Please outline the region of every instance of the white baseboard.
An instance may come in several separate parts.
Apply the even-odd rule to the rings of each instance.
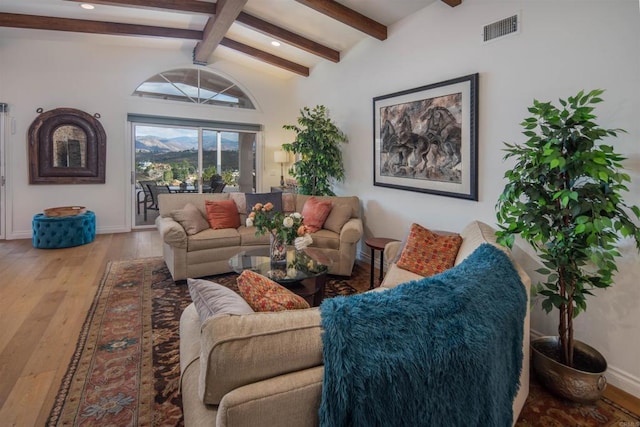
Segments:
[[[640,379],[632,375],[625,371],[610,365],[607,366],[606,377],[608,383],[640,399]],[[532,329],[530,331],[532,340],[541,337],[545,335]]]
[[[111,227],[98,227],[96,230],[96,234],[105,234],[120,233],[129,232],[132,230],[126,227],[120,226],[115,226]],[[12,232],[7,235],[7,240],[28,239],[32,239],[32,229],[27,231],[16,231]]]

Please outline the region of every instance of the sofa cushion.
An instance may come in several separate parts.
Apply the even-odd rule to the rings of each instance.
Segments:
[[[253,313],[254,311],[240,295],[225,286],[209,281],[201,279],[194,279],[188,278],[187,283],[192,300],[200,318],[201,322],[203,322],[210,317],[220,314],[236,314],[236,315]]]
[[[450,268],[454,265],[459,248],[462,242],[462,237],[459,235],[438,235],[423,227],[414,223],[411,228],[406,244],[397,263],[398,267],[405,269],[425,277],[434,275],[442,272]]]
[[[240,225],[240,221],[236,205],[233,200],[212,201],[208,200],[204,202],[207,214],[207,219],[211,228],[213,229],[238,228]]]
[[[225,249],[240,245],[240,236],[237,230],[232,228],[216,229],[210,228],[188,238],[188,243],[187,250],[188,252],[212,249],[221,248]]]
[[[229,192],[230,199],[234,201],[236,204],[237,209],[240,215],[246,215],[247,208],[246,204],[246,200],[245,193],[237,192],[231,192],[230,194]],[[245,221],[241,221],[242,224]]]
[[[324,223],[323,228],[339,233],[344,225],[351,217],[351,206],[344,204],[334,204],[329,214]]]
[[[250,270],[245,270],[237,279],[238,290],[240,294],[255,311],[278,311],[309,308],[309,304],[301,297],[297,295],[275,282],[264,276]]]
[[[248,215],[252,210],[256,203],[262,203],[260,204],[273,203],[273,212],[283,212],[282,197],[282,193],[245,193],[246,205],[246,214]]]
[[[244,225],[242,225],[237,229],[240,236],[241,246],[269,245],[270,241],[270,234],[268,233],[256,236],[256,226],[247,227]]]
[[[191,203],[187,203],[184,208],[172,211],[170,215],[174,220],[180,223],[188,235],[196,234],[209,228],[209,224],[197,207]]]
[[[295,197],[297,196],[293,193],[283,193],[282,196],[282,202],[283,212],[287,213],[291,213],[296,211],[296,202]]]
[[[303,223],[312,234],[323,228],[323,226],[332,209],[332,203],[327,200],[322,200],[315,197],[310,197],[305,203],[301,213],[303,217]]]

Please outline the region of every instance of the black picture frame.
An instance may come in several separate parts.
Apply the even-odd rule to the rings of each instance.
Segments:
[[[105,183],[106,155],[106,133],[98,119],[100,115],[92,116],[80,110],[69,108],[57,108],[40,114],[32,123],[28,132],[29,156],[29,184],[86,184]]]
[[[478,89],[479,73],[465,76],[373,98],[374,163],[374,186],[378,186],[478,201]]]

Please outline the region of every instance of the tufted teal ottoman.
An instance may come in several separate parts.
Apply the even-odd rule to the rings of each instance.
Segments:
[[[86,244],[92,242],[95,238],[96,228],[95,217],[95,213],[91,211],[87,211],[82,214],[62,217],[48,217],[41,213],[34,216],[32,222],[32,230],[33,228],[32,241],[33,247],[47,249],[72,247]]]

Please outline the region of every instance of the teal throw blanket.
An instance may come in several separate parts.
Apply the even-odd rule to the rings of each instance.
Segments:
[[[508,256],[492,245],[482,244],[462,263],[439,275],[406,283],[387,291],[326,299],[321,306],[323,334],[324,381],[319,415],[321,427],[345,426],[448,426],[512,426],[512,403],[518,389],[522,362],[523,321],[526,313],[527,296],[523,285]]]

